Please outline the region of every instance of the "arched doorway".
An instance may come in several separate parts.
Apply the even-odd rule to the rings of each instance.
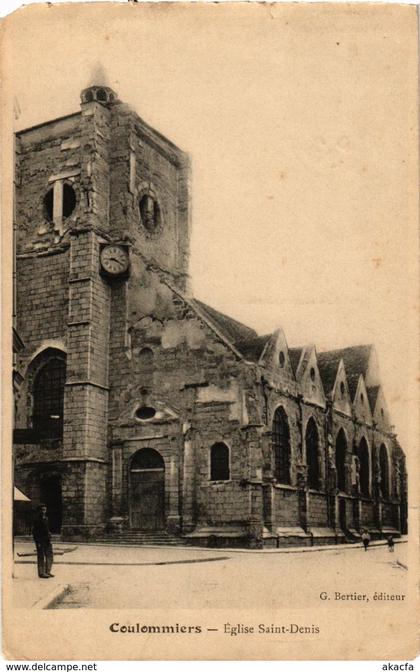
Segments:
[[[341,428],[338,434],[336,441],[335,458],[337,478],[337,487],[339,491],[344,492],[346,491],[346,473],[345,466],[347,447],[347,443],[345,434],[343,429]]]
[[[145,448],[136,452],[131,459],[130,468],[130,524],[132,528],[151,531],[162,530],[165,526],[165,467],[163,458],[155,449]]]
[[[54,534],[58,534],[61,532],[62,520],[62,496],[61,477],[58,475],[47,475],[41,478],[39,485],[40,501],[46,505],[50,531]]]

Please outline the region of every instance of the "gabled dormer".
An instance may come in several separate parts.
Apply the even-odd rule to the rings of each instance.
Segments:
[[[324,391],[326,398],[333,402],[334,408],[350,416],[351,414],[351,398],[343,359],[333,351],[318,353],[318,363],[323,385]]]
[[[367,391],[372,415],[377,428],[386,432],[391,431],[391,423],[388,409],[382,387],[379,385],[375,386],[367,387]]]
[[[336,377],[333,389],[331,395],[334,409],[351,416],[352,407],[350,393],[344,363],[342,358],[339,363]]]
[[[363,375],[359,375],[356,391],[354,396],[353,405],[354,412],[356,419],[367,424],[371,425],[373,421],[368,395]]]
[[[289,356],[289,352],[287,342],[283,330],[280,328],[274,332],[266,342],[258,362],[259,365],[265,367],[267,371],[275,378],[292,379],[294,374]]]
[[[326,404],[326,400],[317,359],[316,347],[313,345],[303,347],[302,351],[295,375],[305,400],[325,408]]]

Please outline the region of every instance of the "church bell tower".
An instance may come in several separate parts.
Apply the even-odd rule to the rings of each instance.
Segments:
[[[35,501],[49,496],[46,481],[56,483],[52,497],[63,513],[59,526],[64,537],[87,538],[101,532],[108,515],[110,496],[110,468],[109,417],[113,407],[112,395],[125,371],[131,324],[137,320],[138,301],[153,301],[153,290],[148,279],[148,268],[158,269],[171,285],[184,291],[187,287],[190,225],[189,157],[147,124],[107,86],[90,86],[82,91],[80,111],[17,133],[16,149],[17,298],[18,330],[26,347],[19,353],[19,365],[24,381],[18,402],[15,442],[18,480]],[[53,373],[51,360],[61,361],[60,375]]]

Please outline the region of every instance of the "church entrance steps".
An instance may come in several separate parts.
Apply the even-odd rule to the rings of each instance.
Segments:
[[[133,530],[127,530],[120,533],[115,533],[104,535],[95,539],[98,542],[108,542],[114,544],[141,545],[183,546],[186,542],[180,537],[166,533],[165,531],[153,532],[145,532]]]

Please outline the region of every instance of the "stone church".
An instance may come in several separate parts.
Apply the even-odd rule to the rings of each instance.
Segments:
[[[282,330],[263,336],[191,296],[188,274],[190,228],[189,157],[141,119],[106,86],[92,86],[82,91],[80,111],[16,133],[15,179],[16,275],[15,328],[21,342],[14,355],[16,376],[14,448],[15,484],[35,504],[43,500],[48,505],[51,528],[64,539],[111,539],[251,547],[337,543],[357,540],[365,527],[376,537],[407,532],[407,485],[405,457],[393,429],[381,385],[375,348],[370,344],[319,353],[313,344],[290,349]],[[18,534],[27,531],[25,520],[17,521]]]

